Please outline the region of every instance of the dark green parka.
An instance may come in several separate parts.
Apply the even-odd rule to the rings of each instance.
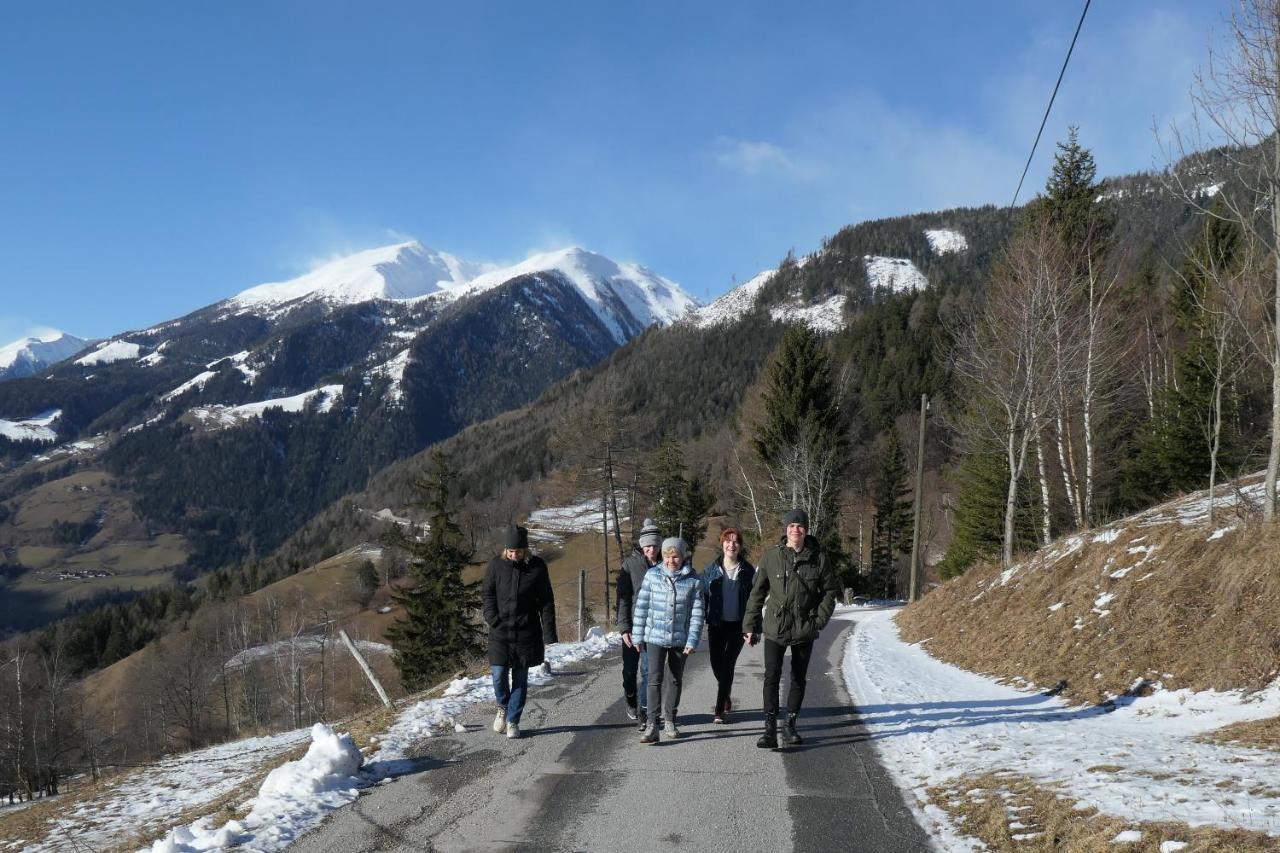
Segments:
[[[743,631],[749,633],[763,633],[766,638],[783,645],[813,641],[831,618],[841,589],[836,573],[814,537],[806,536],[802,548],[798,553],[786,544],[785,540],[765,553],[758,567],[744,616]]]

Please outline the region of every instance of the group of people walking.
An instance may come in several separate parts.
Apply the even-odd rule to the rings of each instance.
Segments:
[[[732,694],[736,663],[743,646],[763,642],[765,669],[763,693],[764,732],[757,742],[759,748],[779,749],[780,684],[784,659],[790,649],[790,684],[781,735],[784,747],[803,742],[797,728],[814,641],[833,614],[840,589],[836,574],[817,540],[809,534],[809,518],[798,508],[785,515],[782,540],[765,552],[758,568],[744,558],[741,532],[729,527],[719,534],[719,554],[700,574],[693,568],[687,543],[679,537],[665,537],[652,519],[645,519],[634,552],[624,560],[616,581],[616,625],[622,639],[623,692],[629,716],[638,722],[642,745],[682,736],[677,724],[686,663],[705,637],[717,686],[712,722],[724,724],[734,706]],[[484,618],[489,627],[489,658],[498,710],[493,725],[495,731],[517,739],[527,692],[528,668],[544,662],[545,645],[557,641],[553,591],[546,563],[528,551],[527,529],[513,526],[506,531],[503,553],[489,562],[483,583]]]

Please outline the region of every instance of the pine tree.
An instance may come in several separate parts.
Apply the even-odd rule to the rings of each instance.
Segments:
[[[769,472],[774,501],[779,514],[795,507],[804,508],[811,520],[811,533],[818,536],[838,516],[838,492],[836,484],[846,456],[843,423],[826,351],[812,331],[802,324],[788,329],[776,356],[768,368],[763,398],[764,418],[756,425],[751,443],[757,458]]]
[[[1203,270],[1228,268],[1238,248],[1240,237],[1238,225],[1224,217],[1207,217],[1202,234],[1176,279],[1172,303],[1176,324],[1185,342],[1173,359],[1175,381],[1159,390],[1155,395],[1153,416],[1140,426],[1134,440],[1134,452],[1125,467],[1121,496],[1128,505],[1141,506],[1173,494],[1207,487],[1211,462],[1207,436],[1212,425],[1217,352],[1205,306],[1214,283],[1206,279]],[[1243,441],[1231,425],[1236,423],[1240,402],[1237,394],[1228,391],[1223,398],[1223,443],[1219,455],[1219,466],[1229,469],[1243,461]]]
[[[706,534],[706,517],[715,503],[715,497],[710,492],[707,482],[699,475],[689,476],[681,447],[675,439],[666,436],[655,451],[650,468],[652,481],[651,496],[653,505],[650,514],[666,536],[680,536],[688,543],[690,554]]]
[[[954,478],[955,504],[952,538],[946,554],[938,567],[939,575],[945,579],[960,575],[977,562],[995,560],[1000,557],[1003,533],[1002,527],[1009,476],[1004,456],[997,450],[965,453]],[[1032,546],[1035,541],[1035,514],[1034,489],[1024,487],[1019,489],[1020,498],[1015,519],[1015,549]]]
[[[387,537],[387,543],[408,553],[411,586],[392,589],[393,599],[405,610],[405,617],[394,624],[388,632],[393,648],[393,658],[407,691],[424,689],[441,676],[458,668],[481,651],[481,629],[475,617],[479,604],[478,584],[462,581],[462,573],[472,554],[465,546],[462,533],[452,516],[450,492],[452,476],[441,451],[432,453],[429,471],[415,480],[416,505],[427,511],[429,528],[426,538],[419,540],[397,526]]]
[[[1114,226],[1114,217],[1110,210],[1098,201],[1102,186],[1097,181],[1097,168],[1092,152],[1079,143],[1077,127],[1069,127],[1067,141],[1058,143],[1051,174],[1046,184],[1040,210],[1058,229],[1065,244],[1081,251],[1081,263],[1086,263],[1089,258],[1097,259],[1097,253],[1103,250]]]
[[[876,592],[886,598],[895,597],[897,582],[897,557],[909,550],[912,536],[912,505],[908,497],[908,473],[896,428],[891,428],[878,461],[873,494],[875,513],[872,530],[870,569]]]

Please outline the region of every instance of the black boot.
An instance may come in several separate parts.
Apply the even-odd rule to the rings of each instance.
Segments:
[[[776,714],[766,714],[764,718],[765,727],[764,732],[757,742],[757,747],[763,749],[778,749],[777,728],[777,719]]]
[[[791,713],[787,715],[786,722],[782,730],[782,740],[784,745],[789,747],[800,745],[803,741],[796,729],[797,714]]]
[[[646,709],[642,707],[638,707],[637,713],[638,730],[642,732],[647,731],[648,725]]]

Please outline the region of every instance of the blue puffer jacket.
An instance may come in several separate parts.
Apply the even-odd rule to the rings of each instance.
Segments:
[[[687,563],[674,576],[667,574],[661,565],[652,568],[646,575],[636,598],[632,615],[633,641],[675,648],[696,648],[700,640],[704,621],[703,587],[699,577]]]

